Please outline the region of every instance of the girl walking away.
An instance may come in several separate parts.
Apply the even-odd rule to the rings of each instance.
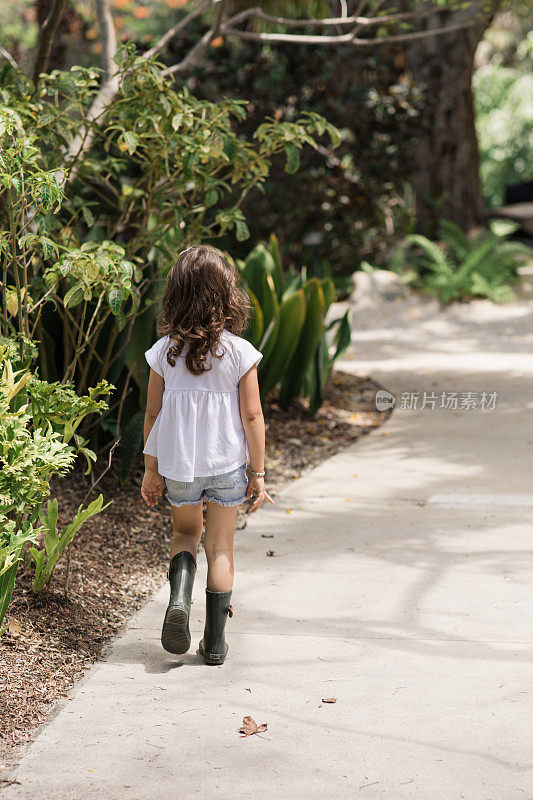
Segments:
[[[263,354],[239,335],[246,328],[251,308],[247,295],[238,284],[238,273],[214,247],[194,245],[181,253],[169,272],[158,322],[159,341],[145,354],[150,368],[144,429],[145,473],[140,491],[148,506],[156,505],[165,487],[172,512],[173,534],[169,564],[170,599],[162,627],[161,642],[166,651],[177,654],[187,653],[191,643],[189,623],[192,590],[197,567],[197,553],[203,526],[203,500],[207,501],[204,546],[208,563],[205,627],[199,650],[206,664],[222,665],[229,649],[224,637],[227,617],[233,615],[231,600],[234,573],[233,558],[234,534],[238,505],[253,497],[249,512],[255,512],[265,500],[274,502],[266,490],[264,478],[265,428],[256,371]]]

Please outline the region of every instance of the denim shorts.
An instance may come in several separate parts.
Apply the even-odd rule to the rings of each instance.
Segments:
[[[165,482],[167,490],[167,498],[171,505],[178,507],[185,505],[197,505],[204,499],[222,506],[232,506],[239,505],[245,501],[248,484],[246,473],[246,462],[239,467],[227,473],[211,476],[196,477],[192,482],[181,482],[165,477]]]

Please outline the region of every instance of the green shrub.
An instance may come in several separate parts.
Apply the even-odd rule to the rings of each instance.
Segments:
[[[439,229],[440,241],[435,242],[421,235],[408,235],[394,255],[389,268],[398,273],[407,284],[437,297],[444,303],[476,297],[484,297],[498,303],[515,300],[516,296],[510,287],[517,280],[517,268],[523,260],[531,257],[531,249],[519,243],[506,241],[506,237],[491,230],[486,230],[470,238],[466,236],[457,225],[449,221],[442,221]]]
[[[17,571],[26,543],[34,546],[30,549],[37,567],[33,590],[42,591],[49,582],[58,559],[70,543],[77,529],[90,516],[102,510],[102,495],[86,509],[80,508],[76,516],[60,536],[57,531],[57,501],[51,501],[46,517],[41,509],[50,493],[50,481],[53,476],[64,475],[70,471],[79,454],[87,459],[87,472],[91,469],[95,454],[87,448],[87,441],[75,432],[88,414],[99,413],[108,406],[104,398],[112,388],[104,381],[83,397],[77,396],[72,385],[47,384],[31,372],[31,363],[35,356],[35,347],[27,341],[0,338],[0,624],[5,616],[13,591]],[[38,546],[43,537],[44,550]]]

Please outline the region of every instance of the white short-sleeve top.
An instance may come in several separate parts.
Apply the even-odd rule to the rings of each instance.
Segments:
[[[186,343],[173,368],[167,361],[166,354],[170,344],[170,336],[161,337],[145,354],[149,366],[163,378],[165,385],[161,409],[147,439],[143,453],[157,457],[159,474],[174,480],[190,482],[195,478],[223,474],[237,468],[249,460],[249,452],[239,406],[238,383],[242,376],[262,359],[263,354],[249,342],[224,328],[215,352],[220,353],[226,351],[222,359],[214,358],[209,351],[205,360],[213,366],[201,375],[194,375],[187,369],[185,361],[188,346]]]

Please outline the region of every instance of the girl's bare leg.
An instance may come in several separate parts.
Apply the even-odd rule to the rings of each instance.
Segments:
[[[238,505],[225,507],[206,500],[206,527],[204,541],[204,546],[208,564],[207,589],[212,592],[226,592],[232,590],[234,573],[233,554],[234,536]]]
[[[200,540],[203,527],[202,501],[197,505],[185,505],[178,507],[172,507],[173,537],[170,548],[170,561],[174,555],[182,551],[187,551],[191,553],[196,560],[198,545]]]

